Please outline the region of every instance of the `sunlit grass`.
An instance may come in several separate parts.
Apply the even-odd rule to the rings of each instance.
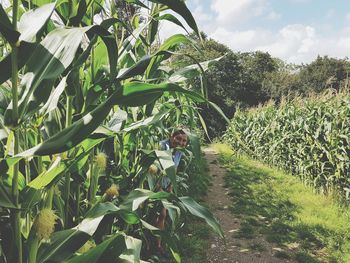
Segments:
[[[246,231],[247,238],[251,238],[251,233],[262,233],[268,241],[284,249],[285,253],[299,262],[350,262],[350,215],[347,208],[343,207],[332,197],[316,194],[313,189],[303,184],[299,179],[280,170],[272,168],[243,156],[238,157],[233,155],[228,146],[221,144],[216,144],[212,146],[221,153],[222,158],[229,170],[226,180],[226,184],[231,190],[230,194],[234,200],[230,210],[235,214],[240,215],[244,223],[240,233],[241,237]]]

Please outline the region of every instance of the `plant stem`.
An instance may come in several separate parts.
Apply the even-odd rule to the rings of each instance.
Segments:
[[[95,156],[94,154],[94,150],[92,150],[90,154],[90,169],[89,180],[88,199],[88,203],[89,207],[92,207],[95,202],[96,193],[98,178],[98,169],[97,165],[94,165],[94,161]]]
[[[80,193],[80,184],[77,184],[76,195],[76,216],[75,214],[76,219],[77,220],[75,220],[78,225],[80,222],[80,218],[79,220],[80,215],[79,211],[80,205],[80,199],[81,201],[80,195],[81,191]]]
[[[28,158],[26,158],[25,161],[26,180],[26,185],[28,185],[30,181],[31,177],[30,176],[30,166]],[[30,212],[26,213],[26,219],[25,223],[26,222],[25,226],[26,228],[26,232],[29,233],[30,229],[30,223],[31,219],[30,217],[30,213],[28,213]]]
[[[16,245],[16,249],[15,254],[17,258],[17,263],[22,263],[22,240],[21,231],[19,197],[18,181],[19,169],[19,163],[14,165],[14,170],[12,182],[12,191],[13,199],[16,209],[11,211],[11,215],[13,219],[14,225],[14,238]],[[17,129],[18,123],[18,60],[18,49],[15,43],[11,43],[12,50],[11,54],[12,66],[11,64],[12,76],[11,80],[12,82],[12,105],[13,113],[12,117],[14,121],[15,125],[14,134],[14,156],[19,152],[19,133]],[[13,0],[12,21],[13,30],[17,30],[18,6],[18,0]]]
[[[66,228],[68,227],[69,215],[69,206],[70,186],[70,181],[71,177],[69,172],[68,171],[65,175],[65,184],[64,191],[65,209],[65,214],[64,223]],[[66,127],[68,127],[72,124],[73,108],[73,97],[67,95],[66,122]]]

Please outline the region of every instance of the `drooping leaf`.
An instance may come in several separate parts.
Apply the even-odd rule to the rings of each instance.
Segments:
[[[117,258],[126,250],[126,246],[125,239],[124,235],[117,233],[111,237],[82,255],[76,256],[69,260],[65,261],[67,263],[87,263],[85,262],[94,263],[100,263],[107,262],[114,263],[118,262]]]
[[[16,206],[13,202],[12,200],[13,200],[11,193],[11,189],[5,186],[1,178],[0,181],[0,207],[12,208],[16,208]]]
[[[205,102],[205,99],[201,97],[198,93],[188,90],[182,88],[176,84],[168,83],[153,84],[141,82],[131,82],[123,85],[123,92],[122,97],[118,97],[115,102],[119,105],[132,106],[139,106],[147,104],[151,102],[158,97],[164,92],[168,92],[175,91],[187,94],[189,98],[190,98],[198,102]]]
[[[169,78],[170,83],[171,82],[182,82],[197,76],[201,73],[203,74],[208,69],[211,64],[216,62],[222,59],[225,56],[221,56],[221,57],[203,62],[190,65],[180,69],[172,74]]]
[[[156,18],[156,19],[160,21],[161,20],[166,20],[171,22],[181,27],[189,34],[188,30],[186,28],[179,20],[179,19],[174,16],[175,15],[169,14],[165,14],[163,15]]]
[[[25,64],[33,53],[37,45],[35,43],[36,38],[41,32],[45,26],[51,16],[54,9],[55,3],[51,3],[42,6],[36,9],[28,11],[22,15],[19,23],[18,34],[16,41],[19,40],[21,45],[18,48],[18,68],[21,69]],[[0,63],[0,84],[2,83],[11,77],[11,52]],[[1,4],[0,7],[0,18],[2,13],[1,8]],[[0,28],[6,29],[6,27],[0,26]],[[1,17],[0,22],[1,24]]]
[[[58,175],[64,171],[66,167],[62,162],[61,164],[61,159],[62,158],[58,157],[56,159],[48,169],[49,170],[45,171],[29,183],[28,186],[31,188],[38,189],[36,190],[41,189],[45,187],[51,183],[57,176]]]
[[[137,210],[140,204],[149,199],[160,200],[169,198],[173,195],[172,194],[167,192],[159,192],[155,193],[149,190],[143,189],[136,189],[132,191],[128,194],[128,195],[124,200],[120,207],[129,211],[133,211]]]
[[[177,34],[170,37],[162,44],[157,52],[157,53],[161,53],[165,51],[174,51],[174,48],[178,46],[180,44],[190,44],[194,42],[188,37],[182,34]],[[152,78],[155,73],[156,70],[159,65],[163,60],[168,58],[171,54],[172,53],[163,53],[165,54],[153,57],[146,71],[146,77],[148,78]]]
[[[151,2],[158,3],[168,6],[169,8],[178,14],[181,15],[190,27],[192,29],[193,29],[196,34],[199,35],[199,31],[196,23],[194,18],[193,17],[191,12],[187,7],[184,1],[180,0],[150,0]]]
[[[33,43],[21,42],[19,47],[18,48],[18,68],[21,69],[25,65],[32,54],[34,49],[36,48],[37,44]],[[1,84],[6,81],[11,77],[11,73],[12,63],[11,53],[10,52],[7,56],[0,61],[0,73],[1,71],[0,78],[0,84]]]
[[[183,196],[185,197],[179,197],[179,199],[186,209],[192,214],[203,219],[207,222],[209,226],[211,226],[213,230],[223,238],[225,236],[224,235],[221,228],[219,224],[210,211],[206,208],[200,205],[195,201],[191,198],[187,196]]]
[[[91,134],[100,124],[105,118],[114,104],[129,106],[138,106],[146,104],[160,96],[164,92],[171,92],[173,91],[185,93],[190,98],[198,102],[206,102],[206,100],[196,93],[182,88],[178,85],[169,83],[153,84],[138,82],[133,82],[125,84],[121,89],[114,92],[105,102],[101,104],[94,110],[60,132],[51,137],[43,143],[32,148],[20,154],[13,158],[22,157],[27,157],[35,155],[46,155],[58,153],[66,151],[77,145]],[[0,164],[0,168],[3,164],[3,162],[10,163],[5,159]],[[10,159],[12,163],[13,164],[14,160]]]
[[[40,108],[40,114],[45,115],[57,108],[57,107],[59,100],[61,94],[63,93],[66,86],[66,77],[63,77],[62,79],[56,88],[52,91],[50,96],[44,106]]]
[[[111,65],[116,66],[116,55],[112,53],[117,51],[117,47],[110,33],[100,26],[92,26],[80,28],[69,28],[71,29],[61,28],[57,29],[49,33],[41,43],[37,47],[27,63],[26,68],[26,73],[23,77],[21,84],[22,92],[19,97],[19,110],[20,122],[37,111],[40,104],[46,102],[50,95],[53,83],[64,71],[72,62],[85,33],[101,35],[105,42],[109,51]],[[5,113],[5,124],[8,126],[17,126],[16,122],[13,118],[12,102]]]
[[[48,243],[42,243],[38,250],[37,263],[44,263],[51,262],[60,263],[64,261],[70,257],[84,244],[90,239],[97,229],[104,216],[103,215],[98,217],[92,218],[87,218],[82,221],[79,225],[74,228],[66,230],[59,231],[52,234]]]
[[[20,35],[20,33],[13,29],[12,24],[5,11],[3,8],[2,4],[0,4],[0,32],[8,42],[12,43],[16,43]]]
[[[18,29],[21,34],[19,38],[20,41],[32,42],[36,42],[37,37],[45,26],[52,14],[55,7],[55,3],[49,3],[51,4],[46,4],[35,9],[30,10],[22,15],[20,20]]]

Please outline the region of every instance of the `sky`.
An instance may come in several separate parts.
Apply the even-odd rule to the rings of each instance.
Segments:
[[[350,57],[350,0],[186,0],[187,4],[197,22],[200,30],[205,32],[208,36],[226,45],[234,51],[254,51],[259,50],[269,52],[272,56],[280,58],[287,62],[299,64],[312,62],[319,55],[327,55],[332,57],[343,58]],[[165,22],[162,26],[161,36],[166,37],[172,34],[184,31],[169,22]]]

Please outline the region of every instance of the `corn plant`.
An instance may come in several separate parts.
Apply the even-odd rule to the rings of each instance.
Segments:
[[[349,95],[347,91],[343,91],[338,94],[331,90],[327,93],[305,99],[297,98],[289,102],[284,101],[278,107],[272,103],[265,106],[252,109],[246,112],[238,112],[232,121],[232,126],[226,134],[226,138],[239,152],[240,144],[236,139],[236,133],[258,159],[286,170],[301,177],[306,183],[325,193],[334,192],[343,192],[345,199],[349,198],[350,185],[349,174],[349,155],[350,151],[349,144],[349,131],[350,127],[349,118],[350,111],[349,102]]]
[[[171,242],[172,233],[161,231],[153,226],[155,214],[154,206],[161,202],[169,211],[173,231],[181,211],[189,212],[204,219],[222,237],[222,231],[210,212],[188,197],[176,195],[186,190],[185,172],[179,190],[171,153],[157,150],[158,140],[167,136],[168,128],[183,124],[192,129],[196,124],[199,117],[195,102],[208,103],[204,94],[199,94],[185,87],[184,83],[188,75],[195,76],[204,72],[204,65],[194,62],[193,66],[177,71],[165,69],[164,65],[170,57],[178,54],[177,46],[186,43],[194,43],[189,37],[181,34],[171,36],[162,43],[157,42],[158,28],[161,20],[167,20],[184,27],[176,17],[162,11],[171,10],[182,16],[188,27],[199,35],[197,25],[184,2],[179,0],[119,1],[23,1],[14,0],[10,2],[2,1],[0,7],[0,218],[0,262],[120,262],[141,262],[142,251],[152,244],[152,237],[161,235],[176,259],[180,258]],[[160,167],[161,172],[171,177],[175,193],[156,192],[152,187],[152,179],[149,175],[149,166],[155,163]],[[196,137],[191,135],[193,144],[187,153],[187,165],[199,148],[195,146]]]

